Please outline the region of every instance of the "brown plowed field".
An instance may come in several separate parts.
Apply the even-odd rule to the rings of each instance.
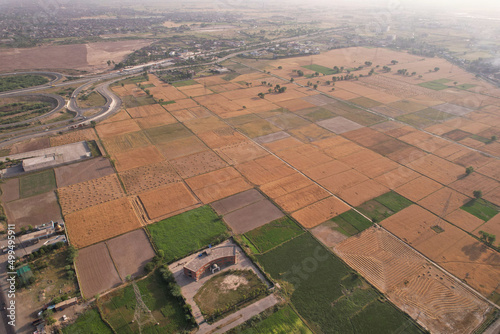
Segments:
[[[117,153],[115,157],[117,161],[115,165],[118,172],[122,172],[130,169],[160,162],[164,160],[163,156],[161,154],[155,146],[151,145],[146,147],[136,149],[126,152],[118,154]]]
[[[184,122],[185,126],[195,133],[200,133],[208,131],[213,131],[215,130],[228,128],[228,125],[222,121],[217,117],[213,116],[211,117],[202,118],[198,119],[198,118]]]
[[[281,131],[281,129],[270,122],[264,119],[259,119],[237,126],[238,129],[249,137],[252,138],[260,137]]]
[[[202,174],[219,169],[228,166],[218,155],[211,151],[205,151],[203,152],[197,153],[187,156],[175,159],[170,161],[171,164],[176,170],[183,178],[187,178]]]
[[[175,183],[172,183],[163,187],[140,194],[139,197],[150,219],[155,220],[180,213],[188,210],[197,204],[199,204],[199,202],[188,189],[183,182],[179,182]]]
[[[414,202],[416,202],[429,195],[435,192],[443,187],[442,185],[424,176],[419,176],[413,180],[397,188],[396,187],[396,192],[409,199]]]
[[[162,144],[157,145],[157,147],[164,156],[166,160],[170,160],[200,152],[208,150],[208,147],[199,139],[195,135],[190,137],[183,138],[175,140]]]
[[[125,194],[115,173],[107,176],[75,184],[58,189],[59,199],[61,206],[63,215],[66,215],[72,212],[77,211],[123,197]]]
[[[483,320],[484,315],[488,312],[489,306],[448,275],[427,261],[417,253],[412,251],[409,247],[381,229],[370,228],[355,238],[349,238],[335,247],[335,252],[345,261],[381,291],[400,308],[405,311],[431,332],[441,333],[458,331],[464,333],[472,332]]]
[[[312,228],[350,209],[349,206],[338,199],[331,196],[295,212],[292,215],[300,224],[306,228]]]
[[[204,203],[210,203],[221,199],[241,192],[249,189],[252,187],[237,171],[230,167],[229,167],[185,180],[187,183],[200,200]]]
[[[144,230],[139,229],[106,241],[108,248],[110,254],[121,278],[125,280],[128,275],[134,278],[142,276],[144,273],[144,267],[146,263],[150,262],[155,255],[155,253]]]
[[[252,142],[247,141],[236,144],[222,147],[214,150],[229,164],[232,165],[240,164],[248,161],[257,159],[268,155],[267,151],[261,148]]]
[[[182,180],[178,175],[173,167],[167,162],[159,162],[161,163],[152,164],[128,170],[119,174],[124,184],[126,191],[130,194],[136,194],[168,184]]]
[[[389,189],[375,181],[370,179],[346,189],[339,192],[339,197],[353,206],[357,206],[369,200],[379,196],[389,191]]]
[[[399,167],[389,172],[382,175],[378,176],[375,180],[380,183],[391,189],[396,189],[396,188],[405,184],[419,177],[421,175],[416,172],[410,169],[403,166],[399,166]]]
[[[93,140],[97,139],[94,129],[84,129],[82,130],[72,131],[61,135],[55,136],[50,138],[50,144],[52,147],[57,146],[74,143],[82,141]]]
[[[474,190],[481,190],[484,194],[488,193],[492,191],[500,186],[500,182],[478,173],[473,173],[456,181],[450,184],[449,187],[455,190],[460,192],[465,195],[471,195]]]
[[[284,216],[284,214],[273,204],[269,201],[264,199],[227,214],[223,218],[235,234],[243,234]]]
[[[272,182],[265,184],[260,187],[263,192],[268,196],[272,198],[276,198],[290,193],[298,190],[304,188],[313,184],[314,183],[304,176],[298,173],[294,173],[290,175]]]
[[[306,187],[279,197],[275,199],[275,202],[282,207],[285,211],[289,212],[293,212],[318,201],[329,196],[328,192],[327,192],[317,185],[313,184]]]
[[[101,124],[96,127],[97,132],[98,132],[100,137],[103,138],[111,137],[128,133],[132,132],[136,132],[141,130],[135,121],[131,119],[125,120],[106,124]]]
[[[470,198],[454,190],[445,187],[437,191],[426,197],[418,202],[418,204],[430,211],[438,215],[442,215],[446,204],[449,200],[447,211],[449,213],[459,208],[469,201]]]
[[[406,166],[417,171],[426,176],[438,182],[446,185],[451,183],[455,181],[460,177],[464,175],[464,168],[438,157],[431,155],[427,155],[427,156],[420,158],[409,163],[405,163]]]
[[[389,172],[401,166],[391,160],[384,157],[382,157],[366,163],[362,163],[358,165],[352,165],[355,169],[370,178],[374,178]]]
[[[319,180],[323,178],[337,174],[351,169],[349,166],[342,162],[337,160],[333,160],[323,164],[310,168],[303,172],[310,177],[315,180]]]
[[[461,209],[458,209],[446,215],[445,219],[451,223],[465,230],[466,231],[471,232],[485,223],[483,220]]]
[[[170,114],[165,112],[166,113],[152,115],[147,117],[135,119],[138,125],[143,129],[148,129],[159,126],[164,125],[173,124],[177,122],[177,120],[171,115]]]
[[[71,243],[78,248],[82,248],[133,230],[141,227],[138,219],[127,197],[94,206],[65,216],[66,225]]]
[[[248,205],[256,202],[265,199],[263,195],[255,189],[251,189],[223,199],[211,204],[212,208],[220,215],[224,215],[228,213],[242,208]]]
[[[105,243],[103,242],[97,244],[80,250],[76,259],[75,264],[81,290],[83,297],[90,299],[105,291],[120,285],[122,282],[114,265]]]
[[[264,144],[264,146],[273,152],[276,153],[282,150],[287,149],[298,146],[303,145],[303,143],[297,139],[293,137],[288,137],[288,138],[277,140],[270,143],[268,143]]]
[[[288,132],[292,135],[301,141],[305,143],[313,142],[319,140],[325,139],[336,135],[331,132],[324,129],[315,124],[293,129]]]
[[[231,129],[222,129],[213,131],[209,131],[198,134],[198,137],[202,140],[211,148],[215,149],[223,146],[236,144],[248,140],[244,136],[237,132]]]
[[[44,137],[40,138],[33,138],[29,140],[19,142],[12,145],[10,152],[10,154],[15,154],[33,151],[50,147],[50,141],[48,137]]]
[[[139,131],[111,137],[109,137],[103,140],[104,145],[107,151],[111,155],[113,155],[126,152],[130,150],[151,145],[151,143],[143,131]]]
[[[1,185],[1,191],[0,200],[4,203],[10,202],[11,201],[18,200],[20,196],[19,189],[20,185],[19,184],[19,180],[18,178],[14,178],[12,179],[8,179],[4,181]]]
[[[277,158],[271,155],[269,155],[262,158],[257,159],[235,166],[236,169],[252,183],[258,185],[262,185],[273,181],[286,176],[296,173],[295,171]]]
[[[132,118],[143,118],[154,115],[159,114],[166,114],[171,116],[173,120],[175,123],[175,119],[169,114],[168,114],[162,106],[158,104],[151,104],[153,105],[148,105],[140,106],[132,108],[128,108],[127,111]]]
[[[351,169],[344,172],[319,180],[318,183],[319,183],[330,191],[334,193],[338,193],[345,189],[347,189],[367,180],[369,179],[362,174],[353,169]]]
[[[79,183],[106,176],[115,173],[108,159],[101,157],[98,158],[92,159],[78,163],[60,167],[54,169],[58,188],[60,188]]]
[[[34,226],[48,223],[51,221],[56,221],[61,220],[61,211],[55,193],[51,191],[38,195],[23,199],[17,200],[4,204],[5,211],[10,224],[16,224],[15,229],[17,233],[23,227]]]

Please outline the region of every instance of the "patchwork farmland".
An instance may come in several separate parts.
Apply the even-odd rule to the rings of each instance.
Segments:
[[[1,187],[6,216],[20,228],[64,219],[70,244],[79,250],[75,265],[82,296],[88,299],[104,293],[97,310],[116,332],[137,333],[131,310],[136,299],[133,280],[148,274],[137,286],[157,321],[174,331],[189,328],[176,297],[166,290],[158,267],[197,253],[232,236],[289,299],[286,311],[278,311],[260,323],[262,329],[277,316],[296,320],[291,326],[315,333],[391,333],[454,332],[473,333],[494,311],[500,295],[499,242],[493,237],[500,233],[500,176],[496,143],[487,144],[483,138],[500,135],[500,92],[458,68],[454,73],[428,73],[423,79],[386,72],[374,66],[364,68],[357,80],[338,80],[332,86],[333,66],[354,67],[353,59],[383,65],[400,58],[409,71],[423,67],[420,57],[383,49],[351,48],[351,59],[337,49],[315,56],[312,67],[308,56],[266,61],[266,72],[255,70],[256,61],[238,58],[224,63],[238,77],[210,76],[170,86],[151,73],[142,83],[151,94],[129,82],[112,87],[124,102],[123,110],[92,128],[52,137],[43,145],[94,139],[105,149],[105,156],[7,180]],[[492,98],[477,106],[460,94],[477,94],[470,88],[448,86],[454,79],[489,91]],[[269,92],[269,83],[287,88]],[[314,75],[316,88],[307,84]],[[13,151],[25,149],[18,143]],[[403,66],[393,64],[393,72]],[[250,73],[237,73],[242,68]]]

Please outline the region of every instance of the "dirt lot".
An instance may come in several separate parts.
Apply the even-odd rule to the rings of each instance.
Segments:
[[[4,203],[10,202],[11,201],[18,200],[20,196],[19,189],[20,185],[19,184],[19,180],[18,178],[14,178],[12,179],[8,179],[4,181],[1,185],[1,195],[0,200]]]
[[[121,284],[122,282],[114,265],[105,243],[102,242],[95,245],[79,250],[78,256],[75,262],[80,287],[82,294],[85,298],[92,298],[96,295]]]
[[[27,141],[24,141],[13,144],[11,149],[10,154],[15,154],[33,151],[50,147],[50,141],[48,137],[44,137],[40,138],[34,138]]]
[[[111,238],[138,228],[141,226],[137,217],[128,199],[124,198],[98,205],[76,212],[70,214],[65,217],[69,237],[71,242],[75,247],[80,248]]]
[[[60,45],[48,45],[31,48],[11,49],[7,49],[0,51],[0,72],[13,71],[17,69],[74,69],[94,71],[95,70],[103,70],[108,68],[107,60],[112,60],[118,64],[123,58],[134,50],[139,49],[150,44],[150,41],[140,40],[128,40],[130,41],[108,42],[103,42],[84,44]]]
[[[481,323],[485,314],[488,310],[489,306],[453,279],[413,251],[406,245],[382,230],[374,228],[370,228],[358,236],[344,241],[335,247],[335,252],[345,261],[387,296],[393,302],[408,313],[422,325],[432,332],[470,332]]]
[[[10,224],[15,224],[16,226],[15,230],[20,231],[21,227],[27,227],[30,225],[34,226],[49,223],[52,221],[57,221],[62,218],[60,209],[55,192],[52,191],[24,199],[18,200],[4,204],[5,211]]]
[[[198,200],[185,185],[182,181],[176,183],[172,183],[157,189],[142,193],[139,197],[144,206],[149,218],[152,220],[157,220],[166,218],[168,216],[172,216],[194,208],[195,205],[200,204]]]
[[[60,167],[54,169],[58,188],[60,188],[79,183],[106,176],[115,173],[108,159],[102,157],[93,159],[82,162]]]
[[[137,194],[143,192],[174,182],[180,181],[181,179],[173,168],[168,162],[164,161],[159,163],[147,165],[140,167],[128,170],[119,174],[124,184],[127,193],[132,194]]]
[[[205,152],[196,153],[188,156],[175,159],[170,161],[172,165],[183,178],[187,178],[202,174],[222,168],[228,166],[218,155],[211,151],[203,151]]]
[[[117,176],[114,174],[110,175],[61,188],[58,189],[59,199],[63,214],[64,215],[90,207],[121,198],[125,196]]]
[[[212,172],[194,177],[186,180],[187,183],[196,195],[205,204],[213,202],[251,188],[251,185],[244,179],[241,176],[237,171],[230,167],[220,169]]]
[[[117,153],[115,157],[117,161],[115,166],[118,172],[122,172],[130,169],[147,165],[160,162],[164,160],[163,156],[161,154],[155,146],[151,145],[146,147],[130,150],[130,151],[118,154]]]
[[[78,142],[82,141],[93,140],[97,139],[94,129],[85,129],[73,131],[56,136],[50,138],[50,146],[59,146]]]
[[[106,242],[110,254],[121,278],[125,280],[128,275],[132,277],[138,277],[144,275],[144,265],[154,257],[155,253],[145,233],[142,229],[139,229],[109,240]]]
[[[212,203],[212,208],[220,215],[224,215],[228,213],[244,207],[248,205],[264,199],[264,197],[261,193],[254,189],[248,190],[216,202]]]
[[[334,197],[330,196],[320,201],[315,203],[295,212],[292,215],[300,224],[306,228],[312,228],[350,209],[350,207],[346,204]]]
[[[234,233],[239,234],[245,233],[284,216],[284,214],[275,206],[269,201],[264,199],[224,215],[224,219],[233,231]]]

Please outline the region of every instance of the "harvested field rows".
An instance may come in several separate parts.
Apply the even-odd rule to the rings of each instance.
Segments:
[[[161,163],[152,164],[128,170],[119,174],[122,179],[126,190],[130,194],[136,194],[162,186],[171,183],[180,181],[181,179],[171,165],[167,162],[159,162]]]

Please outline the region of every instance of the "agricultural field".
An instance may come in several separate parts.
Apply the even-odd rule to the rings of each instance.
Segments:
[[[60,188],[83,182],[89,181],[93,179],[104,177],[115,173],[108,159],[101,157],[98,158],[92,159],[82,162],[55,168],[55,174],[58,188]]]
[[[400,308],[404,310],[431,332],[446,332],[450,331],[471,332],[482,322],[484,316],[489,310],[489,305],[461,286],[456,286],[456,282],[448,275],[429,262],[419,254],[415,252],[408,246],[383,230],[371,227],[356,238],[351,238],[337,245],[334,250],[343,260],[361,274],[373,285],[383,293]],[[441,306],[446,302],[446,308]],[[447,300],[442,300],[445,295]]]
[[[252,321],[239,326],[227,333],[232,334],[237,333],[246,334],[265,334],[269,333],[282,334],[313,334],[310,330],[293,310],[290,306],[286,306],[274,312],[260,321]]]
[[[19,180],[20,187],[19,188],[21,198],[24,198],[48,192],[55,189],[56,185],[56,180],[54,170],[50,169],[39,173],[22,176]]]
[[[274,279],[286,281],[293,287],[291,301],[301,316],[305,318],[313,329],[326,333],[397,333],[399,328],[408,325],[406,333],[421,333],[420,329],[408,319],[406,315],[387,302],[380,303],[379,294],[375,289],[371,288],[355,273],[348,268],[336,257],[330,253],[309,234],[306,233],[273,249],[262,255],[255,256],[263,267]],[[375,307],[378,312],[377,317],[359,317],[358,313],[371,307]],[[381,327],[381,323],[387,327]]]
[[[42,85],[48,83],[49,79],[47,77],[40,75],[27,74],[23,75],[19,75],[5,76],[0,77],[0,92],[14,90],[36,86]]]
[[[230,309],[250,298],[256,298],[267,290],[267,286],[260,279],[252,270],[228,270],[214,276],[207,281],[203,285],[194,296],[194,300],[199,307],[205,319],[215,317],[220,313]]]
[[[200,249],[205,248],[209,244],[219,242],[227,236],[227,229],[225,225],[216,213],[208,206],[203,206],[164,220],[148,226],[147,227],[153,241],[157,248],[164,251],[165,255],[165,261],[170,262],[182,258]]]
[[[75,323],[65,327],[62,329],[62,333],[67,334],[113,334],[113,332],[109,326],[103,321],[99,312],[97,308],[93,308],[86,311],[80,316],[78,318]]]
[[[288,217],[284,217],[245,233],[244,235],[257,249],[260,253],[264,253],[277,246],[297,236],[298,236],[305,232],[292,220]]]
[[[102,316],[113,329],[117,333],[131,334],[139,332],[138,321],[143,322],[142,329],[143,333],[163,333],[167,332],[172,333],[192,330],[192,324],[187,321],[185,312],[181,303],[178,298],[174,297],[167,287],[168,283],[164,281],[159,271],[155,271],[146,278],[128,285],[109,294],[101,298],[98,303],[99,308]],[[146,314],[142,313],[142,318],[137,321],[133,321],[135,311],[138,306],[138,298],[142,299],[143,303],[151,311]],[[137,295],[133,285],[136,284],[139,295]]]

